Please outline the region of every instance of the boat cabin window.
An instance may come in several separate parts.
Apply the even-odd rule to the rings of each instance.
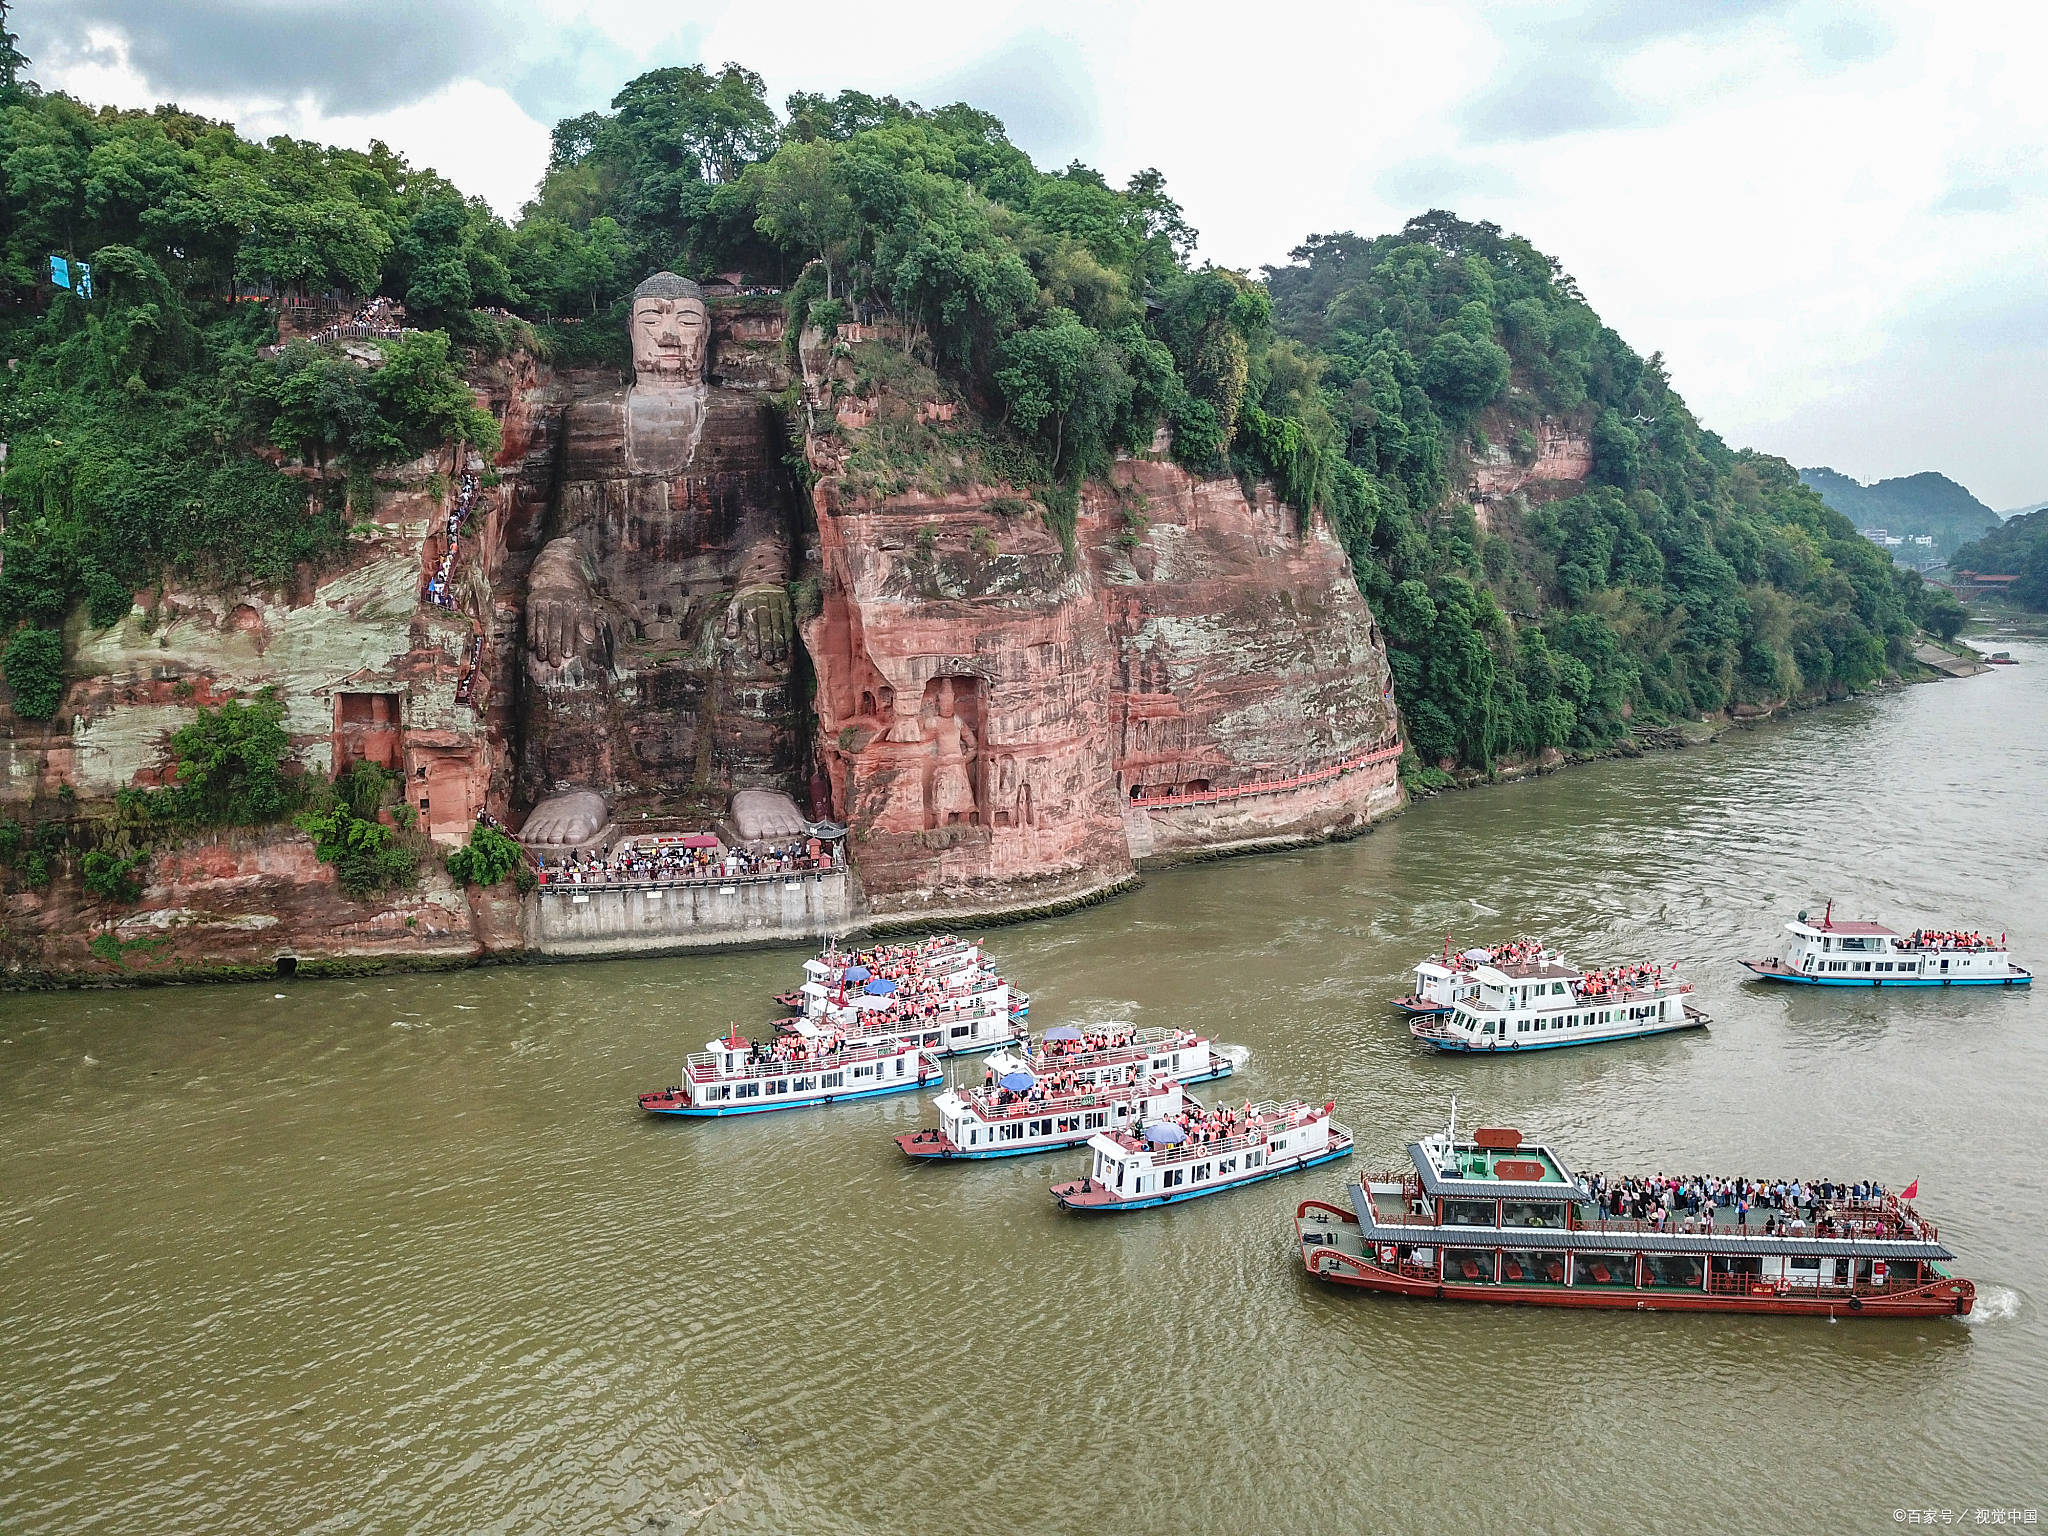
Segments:
[[[1701,1289],[1704,1272],[1704,1259],[1699,1255],[1647,1254],[1642,1257],[1644,1286],[1654,1288]]]
[[[1501,1224],[1508,1227],[1559,1228],[1563,1226],[1563,1206],[1555,1202],[1511,1202],[1503,1202]]]
[[[1634,1286],[1635,1263],[1631,1255],[1617,1253],[1575,1253],[1572,1257],[1573,1284],[1577,1286],[1614,1288]]]
[[[1562,1285],[1564,1281],[1564,1255],[1537,1251],[1508,1250],[1502,1253],[1501,1275],[1504,1282],[1511,1284],[1529,1284]]]
[[[1492,1201],[1460,1200],[1446,1200],[1444,1220],[1445,1225],[1485,1226],[1490,1227],[1497,1224],[1498,1205]]]
[[[1490,1250],[1472,1250],[1446,1249],[1444,1256],[1444,1278],[1448,1281],[1463,1281],[1469,1283],[1495,1283],[1498,1279],[1495,1253]]]

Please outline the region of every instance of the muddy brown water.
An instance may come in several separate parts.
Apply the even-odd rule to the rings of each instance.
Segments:
[[[932,1118],[920,1096],[725,1122],[646,1122],[632,1104],[729,1020],[760,1018],[801,957],[789,951],[336,982],[0,998],[0,1531],[942,1532],[1884,1530],[1899,1512],[2048,1506],[2048,1117],[2042,1112],[2048,992],[1804,993],[1745,983],[1733,960],[1775,949],[1775,927],[1800,906],[2010,930],[2019,957],[2048,966],[2048,644],[2014,642],[2023,666],[1836,707],[1713,744],[1435,800],[1355,843],[1179,870],[1094,911],[993,933],[991,949],[1034,997],[1033,1022],[1191,1023],[1250,1052],[1241,1074],[1204,1094],[1335,1097],[1362,1150],[1352,1161],[1166,1211],[1087,1220],[1058,1212],[1046,1186],[1081,1170],[1081,1152],[947,1168],[907,1165],[889,1139]],[[1894,1323],[1506,1310],[1389,1301],[1323,1289],[1301,1276],[1288,1242],[1290,1212],[1441,1123],[1453,1091],[1464,1115],[1547,1137],[1579,1168],[1912,1179],[1980,1293],[1972,1321]],[[1715,1021],[1708,1032],[1494,1061],[1425,1056],[1385,1004],[1446,932],[1468,941],[1541,931],[1581,960],[1675,959]]]

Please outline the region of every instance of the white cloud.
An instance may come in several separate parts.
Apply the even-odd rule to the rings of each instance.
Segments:
[[[2040,498],[2048,479],[2037,467],[2022,403],[2048,398],[2048,350],[2036,315],[2048,118],[2038,110],[2036,63],[2048,50],[2048,11],[2007,4],[1869,0],[1849,16],[1829,0],[1726,0],[1707,11],[1615,0],[1503,4],[1474,0],[1329,0],[1260,12],[1215,3],[873,0],[857,13],[816,0],[763,5],[711,0],[657,12],[634,0],[501,0],[473,65],[408,105],[375,114],[321,116],[302,104],[260,98],[186,104],[268,130],[361,144],[376,135],[512,212],[540,174],[547,116],[601,106],[630,72],[663,64],[736,60],[764,73],[772,95],[849,86],[939,103],[962,81],[986,92],[991,71],[1018,75],[1017,48],[1035,48],[1013,117],[1041,164],[1087,157],[1115,179],[1158,165],[1216,261],[1256,268],[1312,232],[1389,230],[1433,202],[1504,224],[1558,256],[1610,323],[1643,352],[1659,350],[1701,417],[1728,438],[1865,477],[1939,467],[1998,505]],[[129,65],[118,33],[98,28],[37,55],[39,79],[93,99],[140,105],[160,94]]]

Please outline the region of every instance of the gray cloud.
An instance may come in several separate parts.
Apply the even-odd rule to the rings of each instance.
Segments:
[[[1431,156],[1408,161],[1387,170],[1375,182],[1375,190],[1386,202],[1405,207],[1456,207],[1469,200],[1512,196],[1519,188],[1513,175],[1494,165],[1447,156]]]
[[[485,0],[449,0],[437,6],[380,4],[373,0],[79,0],[19,15],[25,50],[42,65],[88,55],[81,38],[87,27],[107,26],[126,38],[130,62],[156,92],[173,99],[181,96],[287,100],[310,98],[324,113],[373,112],[408,104],[502,56],[511,33],[524,21],[523,7],[494,5]]]
[[[1095,88],[1083,57],[1071,42],[1039,29],[1012,37],[997,48],[913,94],[928,106],[963,100],[1002,119],[1011,140],[1043,166],[1058,167],[1075,158],[1089,159],[1100,149],[1101,131]]]
[[[1658,4],[1643,0],[1591,0],[1573,7],[1538,5],[1503,14],[1498,30],[1507,50],[1503,66],[1486,88],[1464,105],[1456,122],[1473,142],[1532,142],[1580,132],[1645,124],[1664,115],[1663,103],[1628,99],[1612,83],[1617,66],[1644,47],[1669,38],[1727,32],[1764,16],[1789,12],[1798,0],[1728,0],[1706,5]]]

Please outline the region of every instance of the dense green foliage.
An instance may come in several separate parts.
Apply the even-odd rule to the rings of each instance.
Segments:
[[[1998,526],[1998,515],[1956,482],[1938,473],[1926,472],[1864,484],[1827,467],[1800,469],[1801,481],[1818,492],[1829,506],[1847,517],[1860,529],[1883,529],[1894,536],[1909,539],[1921,535],[1932,539],[1932,545],[1905,544],[1890,551],[1898,562],[1924,568],[1942,563],[1960,546]]]
[[[158,790],[124,790],[119,797],[123,814],[139,827],[188,828],[268,825],[288,815],[299,803],[300,787],[286,769],[291,757],[290,739],[283,725],[284,705],[275,690],[268,688],[251,701],[228,701],[216,708],[200,707],[195,719],[172,734],[170,745],[176,768],[176,781]]]
[[[278,139],[259,145],[182,110],[100,111],[23,86],[0,93],[0,282],[36,299],[0,322],[0,436],[11,442],[0,553],[0,627],[54,631],[77,605],[105,625],[166,572],[235,587],[268,584],[341,549],[348,525],[338,487],[451,438],[491,446],[496,430],[460,382],[461,346],[501,342],[500,305],[542,322],[556,356],[617,364],[622,306],[637,280],[661,266],[700,278],[735,269],[785,284],[792,325],[894,320],[908,361],[978,407],[986,428],[879,427],[848,456],[849,483],[920,485],[939,461],[992,471],[1031,492],[1070,541],[1080,479],[1168,427],[1175,457],[1192,468],[1268,477],[1299,512],[1326,512],[1385,626],[1401,701],[1420,760],[1480,764],[1546,747],[1599,750],[1640,720],[1867,684],[1901,663],[1915,623],[1945,624],[1945,610],[1773,458],[1732,451],[1694,420],[1663,374],[1601,323],[1556,263],[1522,240],[1436,212],[1378,239],[1314,236],[1263,281],[1189,262],[1195,236],[1155,170],[1116,186],[1083,164],[1041,172],[986,112],[845,92],[768,103],[760,76],[734,65],[657,69],[626,83],[606,111],[558,123],[545,181],[515,226],[378,144],[364,153]],[[1526,462],[1543,421],[1563,418],[1590,435],[1596,483],[1567,500],[1503,510],[1482,530],[1460,493],[1463,461],[1493,438]],[[426,333],[386,345],[375,370],[311,344],[260,353],[273,331],[250,289],[394,297]],[[320,847],[364,890],[400,877],[388,829],[341,797],[314,810]],[[48,253],[92,260],[98,293],[87,302],[40,281]],[[260,453],[292,453],[327,474],[315,498]],[[181,766],[177,815],[218,818]]]
[[[2048,508],[2010,518],[1985,536],[1957,549],[1949,562],[1955,570],[2017,575],[2020,579],[2012,584],[2010,594],[2015,601],[2035,611],[2048,611]]]
[[[10,637],[0,667],[14,696],[14,713],[22,719],[49,719],[54,713],[63,693],[63,661],[61,636],[51,630],[26,627]]]
[[[297,819],[297,825],[311,837],[318,859],[335,867],[337,882],[347,894],[360,900],[413,882],[418,870],[419,853],[379,819],[381,807],[395,795],[397,777],[373,764],[359,761],[350,764]]]
[[[219,124],[165,106],[152,112],[91,110],[67,97],[17,90],[0,97],[0,284],[23,300],[0,312],[0,439],[11,447],[0,491],[9,511],[0,545],[0,624],[56,628],[80,600],[100,626],[127,615],[135,593],[171,573],[231,590],[281,586],[299,563],[332,557],[347,537],[339,497],[314,493],[259,455],[270,444],[360,477],[452,438],[493,446],[496,426],[474,405],[446,336],[432,331],[384,345],[385,363],[373,370],[307,344],[261,358],[275,325],[262,305],[230,302],[251,289],[403,295],[415,324],[448,323],[469,334],[469,304],[507,298],[510,233],[482,207],[378,146],[366,154],[277,139],[257,146]],[[45,261],[52,253],[91,263],[92,299],[49,285]]]
[[[136,902],[141,894],[140,870],[147,862],[147,852],[139,852],[123,855],[95,847],[84,854],[81,863],[83,883],[88,892],[104,899],[124,904]]]
[[[508,834],[495,826],[479,824],[473,831],[466,846],[452,851],[446,861],[449,872],[456,880],[471,885],[486,887],[497,885],[520,867],[524,855],[520,844]]]
[[[1625,735],[1631,722],[1870,684],[1905,662],[1912,631],[1946,605],[1805,488],[1783,460],[1730,449],[1697,422],[1670,386],[1658,357],[1641,358],[1596,316],[1555,262],[1521,239],[1438,212],[1412,221],[1398,236],[1315,236],[1267,275],[1277,342],[1252,363],[1251,388],[1265,413],[1299,423],[1284,478],[1329,511],[1384,626],[1406,724],[1421,758],[1480,765],[1547,747],[1597,751]],[[1593,483],[1569,499],[1497,508],[1483,529],[1456,484],[1461,456],[1485,449],[1488,433],[1527,463],[1545,418],[1578,422],[1593,443]]]

